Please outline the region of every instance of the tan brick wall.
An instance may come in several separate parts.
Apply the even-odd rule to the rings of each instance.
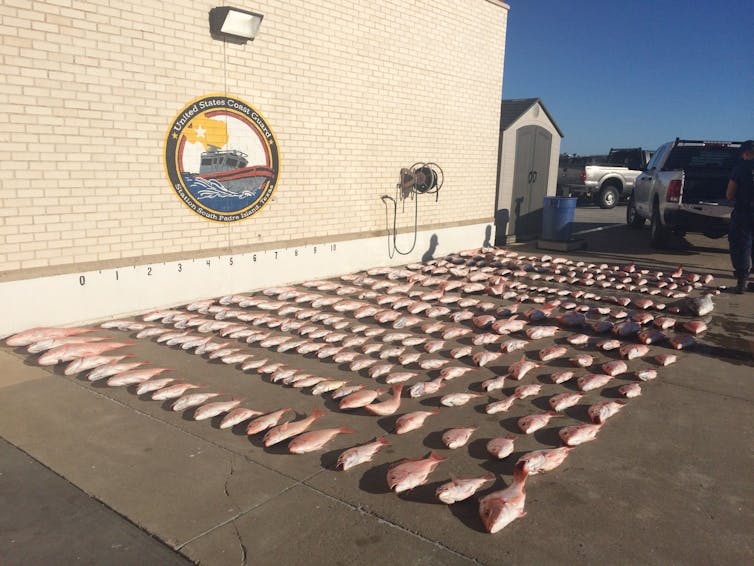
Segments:
[[[494,210],[499,121],[507,6],[485,0],[256,0],[247,7],[265,14],[258,39],[243,46],[219,42],[209,37],[208,12],[218,1],[177,0],[171,3],[97,0],[4,0],[0,6],[0,82],[0,150],[3,156],[0,192],[0,275],[95,262],[137,263],[142,256],[173,254],[193,256],[215,249],[243,250],[299,238],[323,241],[345,234],[374,233],[387,228],[382,194],[394,195],[399,168],[420,161],[434,161],[443,167],[446,181],[436,204],[433,197],[421,197],[420,226],[493,218]],[[165,136],[172,119],[187,102],[203,94],[224,92],[245,99],[264,115],[278,138],[282,171],[273,202],[250,219],[230,224],[213,223],[200,218],[179,201],[167,182],[162,157]],[[399,216],[399,227],[413,228],[413,202]]]

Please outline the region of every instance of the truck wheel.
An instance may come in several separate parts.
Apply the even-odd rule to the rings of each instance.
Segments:
[[[619,193],[615,186],[611,185],[603,187],[600,191],[597,198],[597,202],[600,207],[604,209],[609,209],[614,208],[618,201],[619,197]]]
[[[645,219],[639,215],[636,210],[634,201],[633,197],[630,197],[627,204],[626,211],[626,220],[628,225],[633,228],[641,228],[645,223]]]
[[[653,208],[650,226],[650,242],[653,248],[661,248],[665,247],[667,239],[667,230],[662,226],[659,209],[659,206],[655,203]]]

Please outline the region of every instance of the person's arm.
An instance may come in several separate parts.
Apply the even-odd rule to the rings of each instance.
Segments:
[[[734,200],[737,188],[737,183],[733,179],[729,179],[726,191],[726,200]]]

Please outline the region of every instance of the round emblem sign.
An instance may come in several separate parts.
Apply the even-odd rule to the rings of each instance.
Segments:
[[[170,125],[165,144],[165,167],[172,187],[183,202],[196,213],[210,220],[220,222],[234,222],[252,216],[268,203],[275,189],[279,172],[279,158],[276,140],[264,117],[249,104],[237,98],[225,95],[210,95],[194,100],[182,109]]]

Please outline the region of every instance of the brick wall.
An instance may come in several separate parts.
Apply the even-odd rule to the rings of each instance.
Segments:
[[[436,161],[446,173],[439,201],[422,197],[420,227],[477,222],[493,218],[507,5],[492,0],[257,0],[237,5],[265,14],[258,38],[242,46],[210,38],[207,14],[217,1],[177,0],[171,3],[97,0],[4,0],[0,7],[0,82],[0,147],[3,163],[0,190],[0,278],[24,278],[94,266],[138,263],[152,256],[197,257],[215,250],[245,251],[290,240],[323,241],[385,232],[385,207],[379,196],[394,193],[400,167],[419,161]],[[225,92],[242,98],[261,112],[274,130],[280,147],[281,172],[273,202],[250,219],[230,224],[213,223],[199,217],[181,203],[167,182],[162,156],[165,136],[171,120],[189,101],[204,94]],[[413,229],[413,207],[399,208],[399,226]]]

